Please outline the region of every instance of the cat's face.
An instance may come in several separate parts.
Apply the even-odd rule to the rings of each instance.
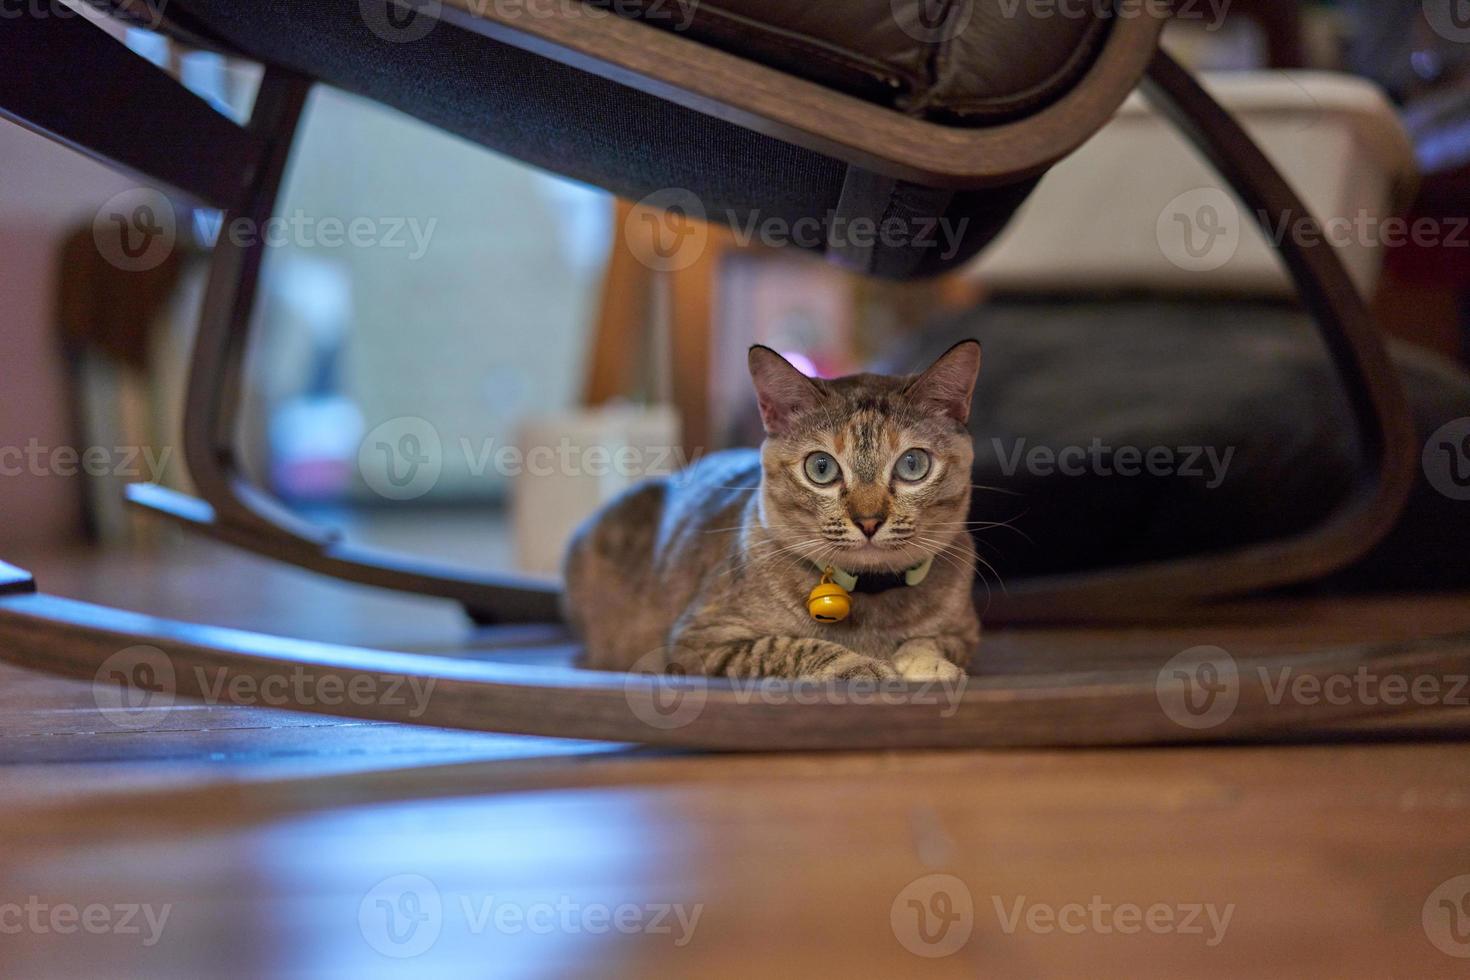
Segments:
[[[895,570],[911,566],[941,551],[963,527],[969,510],[973,445],[965,425],[980,361],[979,344],[969,340],[951,349],[921,376],[894,377],[867,374],[831,380],[809,380],[768,347],[751,348],[750,366],[768,438],[763,445],[762,507],[765,524],[793,556],[850,570]]]

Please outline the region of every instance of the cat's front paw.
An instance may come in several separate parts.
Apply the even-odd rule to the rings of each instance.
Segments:
[[[919,639],[905,642],[894,655],[892,662],[899,675],[906,680],[921,681],[955,681],[965,676],[965,671],[944,657],[933,640]]]
[[[849,652],[840,655],[823,665],[813,673],[816,678],[824,680],[853,680],[857,679],[878,681],[897,678],[899,673],[895,666],[882,660],[855,653]]]

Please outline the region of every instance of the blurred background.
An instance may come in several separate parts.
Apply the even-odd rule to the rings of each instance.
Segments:
[[[268,254],[239,442],[252,476],[293,508],[359,539],[470,564],[552,574],[567,531],[596,504],[645,473],[667,472],[697,454],[757,440],[743,361],[748,344],[768,343],[813,374],[832,375],[913,358],[922,331],[989,303],[1029,301],[1037,317],[1102,307],[1117,294],[1196,298],[1206,291],[1269,304],[1290,302],[1290,289],[1258,233],[1247,225],[1221,276],[1205,280],[1160,237],[1159,217],[1173,198],[1214,180],[1142,102],[1132,102],[1086,150],[1051,173],[1002,241],[970,268],[934,281],[898,286],[870,281],[694,218],[669,218],[493,155],[376,105],[317,87],[307,110]],[[112,200],[141,193],[135,182],[11,124],[0,122],[0,317],[0,365],[0,556],[84,544],[141,544],[170,533],[124,511],[120,486],[141,478],[187,489],[177,435],[190,336],[220,215],[171,205],[178,246],[143,274],[123,272],[97,246]],[[1172,23],[1166,43],[1235,109],[1319,215],[1434,218],[1437,238],[1390,243],[1374,233],[1339,246],[1387,331],[1414,347],[1463,366],[1470,351],[1470,232],[1456,223],[1470,215],[1470,24],[1455,20],[1456,5],[1403,0],[1331,3],[1240,0]],[[238,118],[246,117],[258,78],[249,67],[112,24],[102,26]],[[1169,178],[1116,183],[1118,173],[1136,174],[1141,143]],[[433,479],[403,483],[404,452],[432,462]]]

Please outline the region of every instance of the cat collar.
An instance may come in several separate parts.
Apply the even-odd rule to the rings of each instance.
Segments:
[[[819,622],[833,623],[845,620],[851,611],[852,593],[877,594],[894,588],[919,586],[930,572],[933,560],[931,556],[918,564],[900,572],[869,572],[854,574],[830,565],[823,567],[820,581],[809,594],[807,604],[810,615]]]

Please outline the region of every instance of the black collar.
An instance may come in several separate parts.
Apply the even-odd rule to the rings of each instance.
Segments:
[[[908,587],[904,572],[867,572],[857,573],[857,582],[850,592],[864,594],[878,594],[892,589]]]
[[[829,566],[823,569],[824,574],[830,570],[833,575],[832,582],[850,593],[869,594],[877,594],[894,589],[917,586],[927,578],[934,559],[932,557],[916,566],[905,570],[884,572],[877,571],[858,573],[841,571]],[[854,581],[850,588],[848,581]]]

